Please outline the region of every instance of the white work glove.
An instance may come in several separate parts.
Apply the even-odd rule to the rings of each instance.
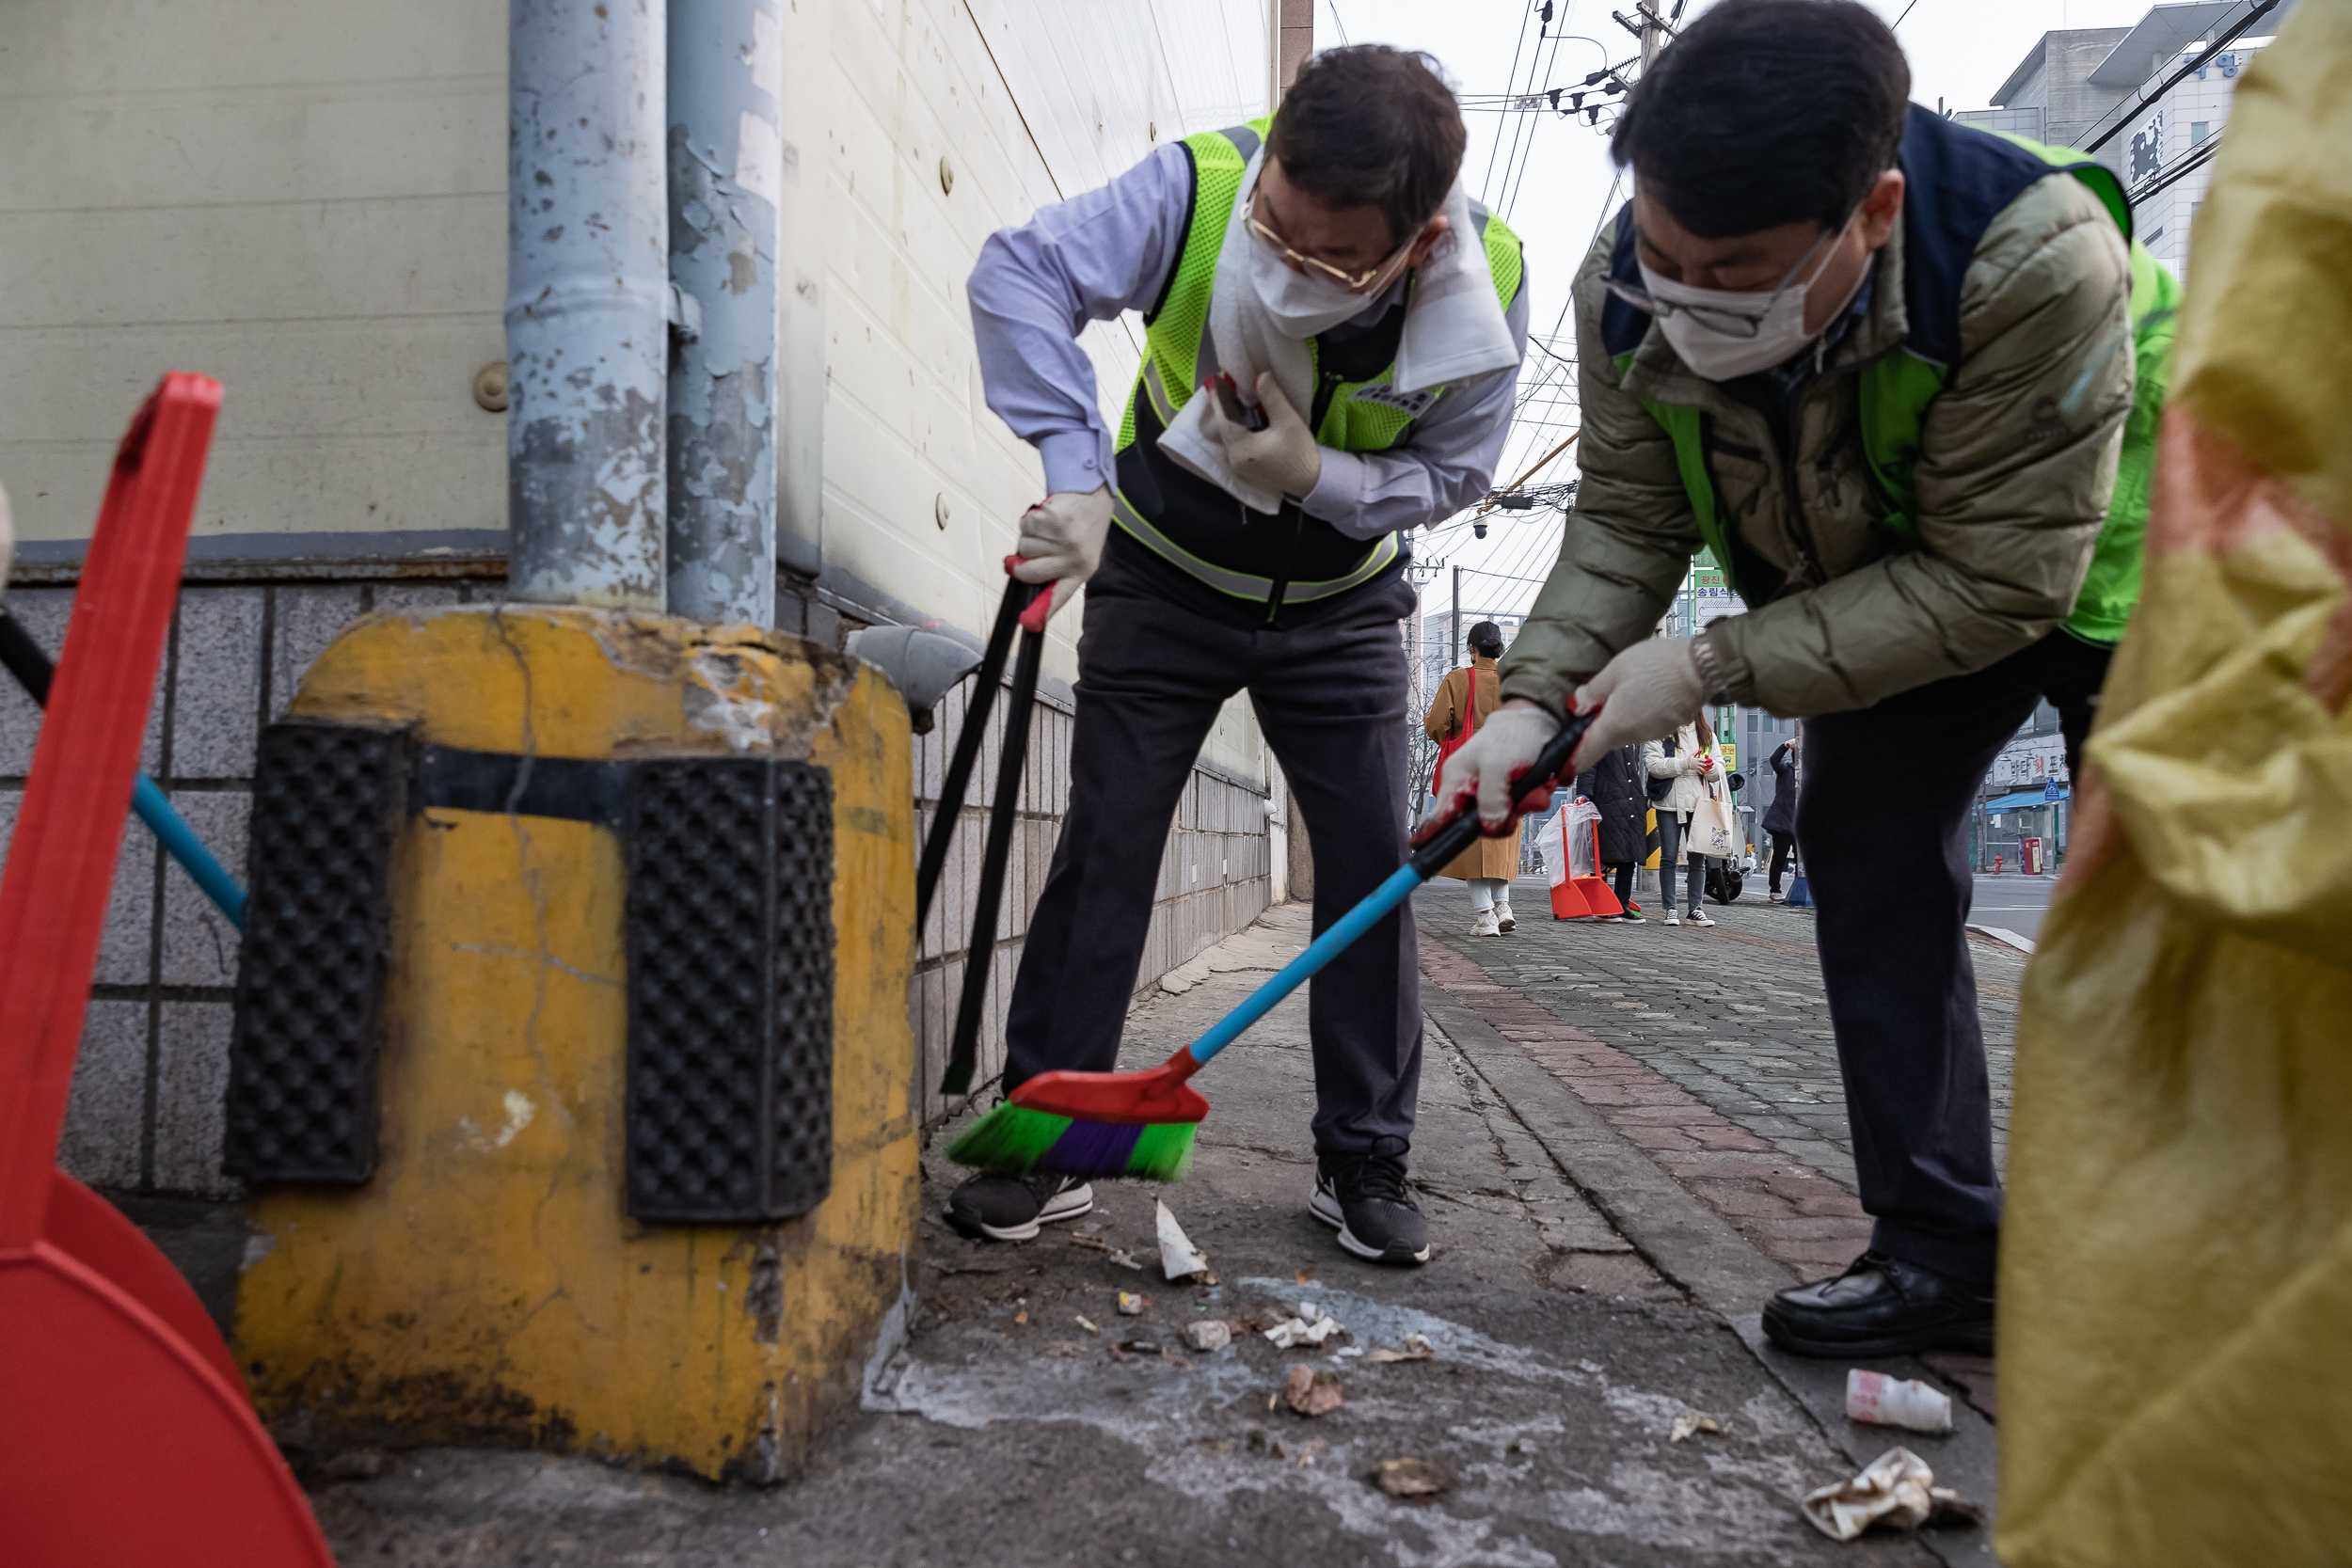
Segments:
[[[1051,601],[1038,623],[1057,612],[1098,569],[1111,518],[1114,499],[1106,484],[1086,493],[1057,492],[1023,514],[1016,554],[1021,559],[1009,568],[1013,577],[1026,583],[1053,582]]]
[[[1622,650],[1573,694],[1573,708],[1578,713],[1602,708],[1578,748],[1570,768],[1581,770],[1613,749],[1672,735],[1697,716],[1706,699],[1703,681],[1694,657],[1692,639],[1648,639]]]
[[[1258,376],[1255,392],[1267,427],[1258,432],[1228,415],[1225,395],[1213,392],[1200,427],[1202,434],[1221,447],[1235,476],[1245,482],[1295,499],[1311,494],[1319,481],[1322,467],[1321,449],[1270,372]]]
[[[1474,800],[1484,832],[1492,837],[1507,832],[1523,810],[1542,810],[1549,801],[1549,786],[1540,786],[1515,808],[1510,800],[1510,783],[1526,769],[1560,729],[1563,721],[1536,705],[1515,699],[1493,712],[1483,726],[1447,760],[1435,793],[1439,806],[1432,822],[1442,823],[1466,798]]]

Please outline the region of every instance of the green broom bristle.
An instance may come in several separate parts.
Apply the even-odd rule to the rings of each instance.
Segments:
[[[1124,1124],[1086,1121],[1007,1102],[996,1107],[967,1131],[946,1150],[949,1161],[996,1175],[1018,1178],[1039,1173],[1056,1173],[1088,1180],[1131,1178],[1167,1182],[1179,1180],[1189,1167],[1197,1127],[1196,1123]]]
[[[1127,1176],[1169,1183],[1182,1178],[1189,1168],[1198,1123],[1151,1124],[1143,1128],[1128,1162]]]
[[[1001,1103],[968,1130],[947,1150],[949,1161],[997,1175],[1018,1177],[1029,1175],[1071,1124],[1071,1118],[1008,1103]]]

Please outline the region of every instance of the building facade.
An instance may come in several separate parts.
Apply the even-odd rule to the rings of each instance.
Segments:
[[[507,432],[501,394],[508,218],[507,8],[447,0],[363,8],[315,0],[155,8],[120,0],[21,0],[0,40],[0,118],[11,151],[0,186],[1,467],[20,541],[6,608],[57,651],[115,441],[163,370],[203,371],[227,388],[144,763],[226,863],[239,868],[259,730],[284,712],[309,663],[354,616],[499,599],[506,590]],[[977,643],[992,621],[1019,513],[1041,492],[1038,461],[983,404],[962,282],[989,232],[1120,172],[1167,139],[1263,115],[1312,40],[1304,0],[1100,0],[1080,27],[1044,0],[802,0],[782,7],[784,186],[778,194],[778,626],[835,648],[860,626],[915,623]],[[218,1160],[237,934],[135,823],[127,831],[62,1152],[67,1168],[117,1193],[230,1195]],[[1279,888],[1281,786],[1247,702],[1234,703],[1206,745],[1171,826],[1141,984],[1252,919]],[[1001,1005],[1065,806],[1077,614],[1055,621],[997,948],[967,952],[979,834],[964,832],[923,941],[916,996],[927,1092],[936,1082],[964,965],[989,963]],[[12,687],[0,690],[0,848],[15,818],[40,715]],[[1114,424],[1139,359],[1139,324],[1095,324],[1083,336]],[[966,701],[959,689],[916,749],[914,787],[928,807]],[[982,1079],[1002,1060],[995,1025],[983,1042]],[[990,795],[985,769],[966,814],[976,827]]]

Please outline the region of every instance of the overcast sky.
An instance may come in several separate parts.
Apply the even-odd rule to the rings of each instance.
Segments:
[[[1315,45],[1380,41],[1436,55],[1464,99],[1560,85],[1580,88],[1586,72],[1632,55],[1635,40],[1610,17],[1613,9],[1633,14],[1631,0],[1554,0],[1555,20],[1537,66],[1535,6],[1514,0],[1317,0]],[[1471,112],[1466,169],[1472,192],[1502,211],[1526,244],[1534,328],[1548,337],[1559,321],[1569,278],[1605,213],[1614,212],[1604,114],[1600,127],[1551,116]],[[2047,29],[2134,25],[2149,9],[2148,0],[1917,0],[1897,28],[1911,60],[1915,101],[1959,109],[1982,107]],[[1535,582],[1544,575],[1558,546],[1560,514],[1498,514],[1485,542],[1459,524],[1417,542],[1419,559],[1482,569],[1494,577],[1464,578],[1464,609],[1508,612],[1532,604]],[[1507,483],[1574,427],[1573,409],[1560,404],[1530,410],[1512,441],[1497,483]],[[1432,611],[1447,607],[1451,582],[1443,573],[1424,590]],[[1867,0],[1892,23],[1903,15],[1904,0]],[[1526,375],[1535,376],[1545,356],[1532,349]],[[1541,477],[1571,478],[1564,458]],[[1692,0],[1688,16],[1703,13],[1708,0]],[[1572,353],[1564,330],[1558,348]]]

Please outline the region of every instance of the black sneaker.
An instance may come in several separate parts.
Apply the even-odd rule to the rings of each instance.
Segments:
[[[1426,1262],[1431,1255],[1425,1221],[1406,1185],[1403,1159],[1377,1153],[1362,1155],[1320,1155],[1311,1214],[1338,1229],[1339,1244],[1357,1257],[1388,1265],[1411,1266]]]
[[[1092,1210],[1090,1185],[1064,1176],[1045,1174],[1018,1179],[979,1173],[965,1180],[950,1194],[945,1216],[951,1227],[968,1239],[1004,1242],[1025,1241],[1038,1236],[1043,1224],[1073,1219]]]
[[[1804,1356],[1856,1358],[1892,1355],[1945,1347],[1985,1356],[1994,1353],[1994,1295],[1891,1255],[1867,1251],[1836,1277],[1781,1290],[1763,1307],[1762,1327],[1774,1343]]]
[[[1643,915],[1629,908],[1614,918],[1622,923],[1629,923],[1641,924],[1646,923]]]

